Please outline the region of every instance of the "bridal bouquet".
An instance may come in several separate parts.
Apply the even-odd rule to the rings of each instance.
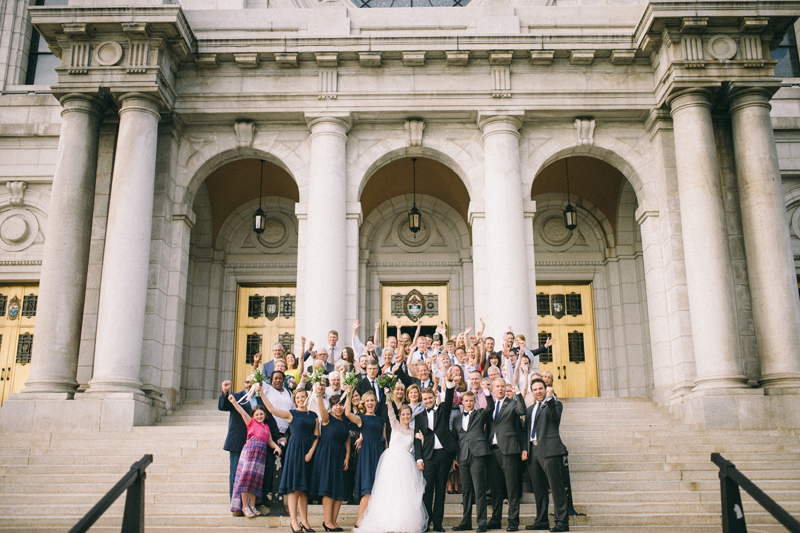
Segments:
[[[390,392],[389,391],[388,397],[392,402],[394,399],[392,392],[397,381],[398,377],[387,372],[380,375],[377,380],[377,383],[381,390],[382,389],[389,388]]]
[[[266,376],[262,372],[260,368],[256,368],[252,376],[251,382],[251,386],[247,394],[240,399],[238,403],[242,405],[249,403],[250,400],[258,395],[258,391],[255,385],[259,385],[258,389],[260,389],[261,385],[264,381],[268,381]]]
[[[350,371],[344,375],[343,379],[343,383],[345,387],[349,386],[356,387],[358,383],[358,379],[356,375],[355,371]]]
[[[320,384],[325,385],[327,379],[325,375],[325,371],[323,367],[318,367],[313,370],[307,381],[315,385]]]

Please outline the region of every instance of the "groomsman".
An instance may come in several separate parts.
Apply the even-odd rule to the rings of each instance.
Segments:
[[[504,487],[509,503],[507,532],[518,532],[519,524],[520,490],[518,471],[520,467],[521,452],[525,449],[525,440],[520,418],[525,415],[525,402],[514,386],[514,396],[510,398],[506,397],[506,382],[501,378],[497,378],[492,383],[494,405],[493,412],[486,425],[486,433],[492,455],[487,466],[490,472],[502,472],[502,476],[498,475],[492,476],[493,483],[490,489],[493,510],[491,520],[486,526],[490,529],[499,529],[501,525],[504,494]]]
[[[454,398],[455,386],[454,382],[447,382],[447,390],[444,402],[436,408],[435,403],[436,394],[430,389],[422,390],[422,400],[425,410],[414,418],[416,430],[422,433],[423,440],[414,439],[414,453],[418,467],[423,473],[425,484],[423,500],[427,513],[435,531],[443,533],[442,523],[443,519],[447,479],[454,455],[458,448],[458,443],[454,434],[450,431],[449,422]]]
[[[560,437],[559,429],[563,405],[556,399],[552,387],[546,387],[543,379],[534,378],[531,385],[535,403],[527,409],[525,426],[527,438],[526,451],[522,451],[522,459],[529,461],[527,466],[536,502],[537,516],[533,525],[525,527],[529,530],[549,530],[548,506],[549,502],[548,483],[553,497],[555,526],[549,531],[558,532],[569,531],[568,520],[567,499],[562,477],[563,456],[567,455],[567,451]]]
[[[490,393],[486,390],[487,408],[476,408],[476,400],[475,395],[472,391],[465,392],[462,396],[463,412],[457,414],[453,421],[453,431],[459,441],[459,449],[457,457],[458,468],[461,485],[463,511],[461,524],[453,528],[454,531],[472,531],[472,504],[476,504],[478,532],[487,532],[487,513],[485,484],[486,474],[486,459],[491,453],[484,431],[485,426],[493,414],[494,402]]]

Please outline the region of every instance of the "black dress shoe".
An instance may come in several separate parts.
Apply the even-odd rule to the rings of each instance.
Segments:
[[[518,526],[515,526],[511,525],[507,527],[507,531],[510,532],[516,532],[519,530]]]
[[[486,526],[478,526],[477,530],[475,530],[479,533],[485,533],[487,530]]]
[[[440,533],[444,532],[446,530],[441,526],[434,526],[433,530]]]
[[[550,529],[550,531],[556,533],[565,532],[569,531],[569,526],[567,525],[557,525]]]
[[[535,524],[527,526],[526,525],[526,530],[549,530],[550,528],[549,524]]]
[[[460,526],[457,526],[453,527],[453,531],[472,531],[472,527],[470,526],[458,525]]]
[[[500,528],[502,527],[500,522],[489,522],[486,527],[487,527],[488,530],[502,529]]]

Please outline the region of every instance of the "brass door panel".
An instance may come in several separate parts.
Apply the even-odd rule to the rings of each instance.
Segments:
[[[542,285],[537,287],[537,304],[539,344],[543,345],[547,338],[553,336],[557,341],[546,354],[540,354],[540,371],[549,370],[553,375],[554,392],[561,398],[578,397],[598,397],[598,380],[593,315],[592,285]]]
[[[27,285],[25,286],[0,286],[0,404],[5,401],[9,394],[22,391],[30,373],[31,352],[33,343],[35,320],[38,303],[38,285]]]
[[[386,340],[388,336],[395,336],[397,319],[401,320],[401,331],[413,335],[417,325],[417,319],[421,317],[422,326],[421,335],[433,334],[438,324],[444,321],[445,327],[449,333],[449,287],[447,283],[430,284],[424,283],[407,283],[401,284],[381,283],[381,346],[386,346]],[[367,331],[372,331],[368,326]]]
[[[235,390],[242,390],[246,376],[252,368],[253,355],[258,352],[262,352],[262,363],[272,359],[271,346],[279,341],[286,351],[294,351],[296,295],[296,285],[240,285],[237,292],[236,335],[234,357],[234,374],[233,381]]]

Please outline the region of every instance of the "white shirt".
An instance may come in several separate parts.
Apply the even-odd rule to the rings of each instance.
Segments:
[[[470,416],[473,412],[474,414],[474,408],[473,410],[467,413],[463,413],[462,418],[462,429],[466,432],[468,429],[469,424],[470,420]]]
[[[426,415],[428,420],[428,425],[429,429],[433,430],[434,426],[434,419],[435,411],[436,410],[432,409],[427,411]],[[434,432],[434,449],[442,449],[443,447],[439,439]]]
[[[326,348],[328,355],[329,353],[328,361],[335,366],[336,363],[341,359],[342,355],[342,349],[336,346],[327,346]]]
[[[283,391],[277,391],[273,386],[265,386],[263,390],[265,394],[274,407],[287,411],[295,408],[293,398],[290,392],[285,387]],[[288,431],[289,423],[286,419],[278,417],[274,417],[278,428],[282,434]]]
[[[532,424],[531,433],[529,437],[531,441],[535,441],[537,437],[536,436],[536,427],[535,423],[537,414],[541,406],[541,402],[536,402],[533,409],[532,414]]]
[[[493,419],[496,420],[499,415],[502,408],[502,398],[499,400],[495,400],[495,406],[493,415]],[[497,436],[496,429],[495,428],[492,441],[492,445],[498,445]]]

